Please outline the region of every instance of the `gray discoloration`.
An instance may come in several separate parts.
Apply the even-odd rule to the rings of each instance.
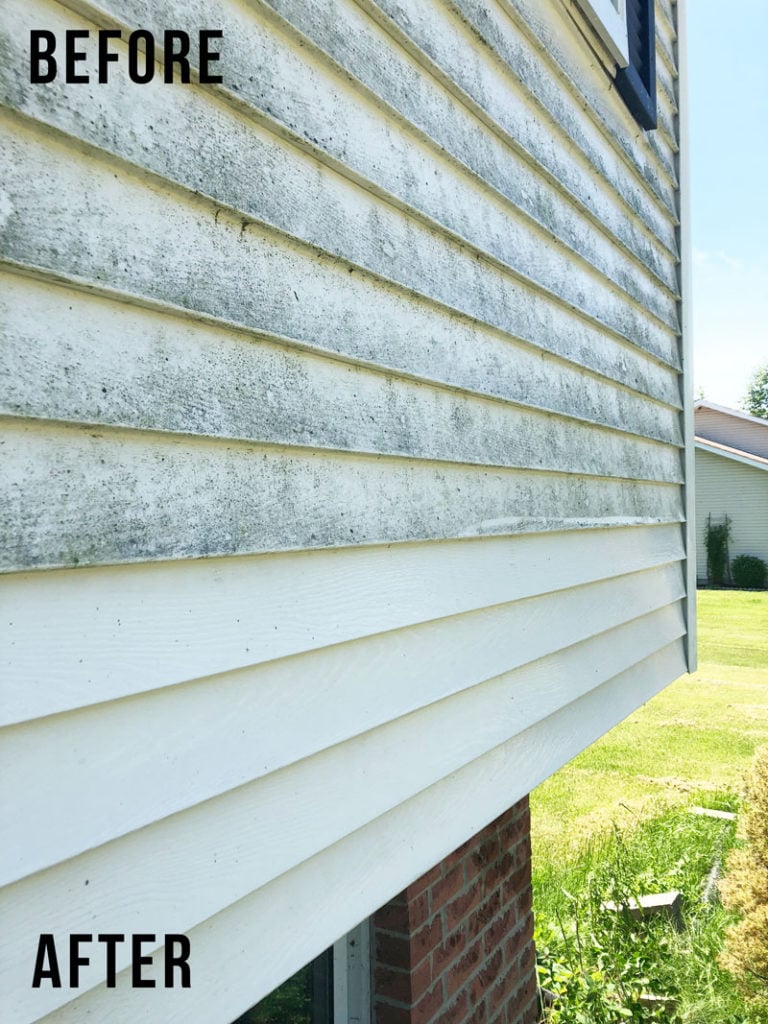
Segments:
[[[473,176],[461,175],[419,139],[404,137],[402,126],[390,125],[364,105],[356,117],[364,119],[354,136],[358,166],[436,223],[427,228],[345,180],[240,116],[203,101],[201,93],[176,89],[171,96],[161,83],[153,90],[149,87],[140,106],[131,103],[128,86],[107,93],[101,85],[90,96],[63,86],[48,110],[35,89],[28,89],[23,109],[189,187],[199,189],[244,212],[380,274],[429,293],[435,264],[443,261],[440,227],[450,230],[454,244],[471,245],[477,255],[497,262],[502,273],[507,269],[569,303],[633,341],[663,356],[669,349],[668,332],[677,330],[676,300],[615,246],[599,238],[591,224],[573,211],[561,195],[508,152],[499,154],[487,132],[478,138],[478,126],[456,120],[461,108],[433,111],[429,96],[411,101],[413,117],[420,107],[429,113],[442,143],[460,149],[466,158],[494,149],[491,167],[478,169],[502,183],[517,205],[511,208]],[[145,140],[176,135],[203,140],[192,152],[184,147],[154,147]],[[98,99],[107,120],[91,126],[84,114]],[[591,262],[586,265],[559,242],[559,237],[586,253]],[[547,231],[519,214],[521,209],[535,212]],[[262,169],[258,190],[253,189],[253,168]],[[283,51],[270,62],[283,67],[287,59]],[[375,168],[365,168],[363,158],[369,150]],[[353,93],[346,98],[350,108],[361,104]],[[375,138],[382,140],[380,157],[375,156]],[[313,68],[303,75],[297,70],[295,81],[303,81]],[[368,62],[370,47],[357,57]]]
[[[2,511],[4,568],[67,566],[350,545],[505,534],[545,529],[561,530],[588,526],[681,521],[682,511],[679,487],[566,475],[468,467],[379,457],[348,456],[261,447],[242,443],[182,440],[109,431],[89,435],[77,427],[52,429],[6,423],[3,462],[9,500]]]
[[[567,465],[573,472],[672,482],[681,480],[677,449],[545,413],[355,367],[243,336],[188,323],[8,276],[3,280],[6,299],[0,306],[6,341],[0,360],[5,395],[0,410],[9,415],[223,437],[484,464],[556,470]],[[544,376],[542,391],[557,384],[557,368]],[[57,323],[55,338],[44,337],[44,324]],[[573,386],[577,393],[584,380],[574,375]]]
[[[401,367],[415,345],[428,347],[436,319],[447,327],[445,318],[452,310],[545,348],[634,389],[674,404],[678,401],[676,376],[593,324],[450,245],[443,246],[441,262],[432,266],[431,299],[443,304],[439,309],[422,294],[397,289],[364,273],[353,273],[337,259],[253,224],[243,231],[241,217],[220,213],[217,224],[210,203],[177,194],[129,174],[116,175],[111,165],[80,157],[9,122],[7,151],[15,154],[7,179],[18,200],[18,211],[3,233],[6,251],[16,259],[62,271],[151,298],[157,298],[258,329],[300,339],[363,358]],[[138,218],[154,226],[150,235],[138,236],[133,226]],[[676,339],[666,338],[665,357],[677,361]],[[58,198],[67,193],[72,201],[63,211]],[[36,168],[33,188],[29,187],[30,168]]]
[[[303,358],[304,347],[296,351],[285,338],[277,347],[261,336],[209,318],[207,323],[181,309],[139,307],[119,295],[109,301],[83,291],[15,275],[2,276],[0,310],[8,340],[5,355],[5,411],[13,415],[98,421],[105,415],[101,387],[109,386],[111,422],[136,423],[141,415],[148,426],[166,424],[164,406],[187,408],[186,391],[204,389],[203,409],[221,400],[210,389],[211,367],[246,364],[255,378],[264,373],[260,368],[261,353],[274,360],[276,352],[296,366]],[[681,444],[677,412],[548,355],[495,337],[494,333],[453,320],[425,322],[425,343],[401,352],[399,380],[404,371],[453,390],[470,393],[465,399],[485,396],[553,412],[677,445]],[[149,381],[154,380],[153,394],[163,393],[163,403],[132,401],[127,389],[129,378],[146,394]],[[204,360],[208,366],[200,382],[184,370],[191,360]],[[179,387],[173,390],[162,381],[169,372],[179,379]],[[250,413],[239,407],[236,422],[246,422]],[[46,323],[57,323],[56,337],[48,337]],[[282,403],[291,401],[277,387],[274,399]],[[171,369],[171,352],[178,354],[179,366]],[[114,337],[122,339],[119,356],[112,343]],[[147,365],[158,368],[153,375],[144,372]],[[91,394],[96,399],[89,404],[82,401]],[[318,358],[332,354],[314,350]],[[101,353],[99,360],[92,360],[93,351]],[[308,365],[323,366],[316,358]],[[115,385],[104,384],[107,376]],[[125,396],[115,404],[115,395]]]

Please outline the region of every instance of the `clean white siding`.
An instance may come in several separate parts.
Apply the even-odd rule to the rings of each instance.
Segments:
[[[707,565],[705,541],[707,516],[711,514],[714,519],[721,520],[726,513],[731,519],[732,534],[729,546],[731,559],[741,554],[755,555],[768,561],[768,468],[752,467],[733,459],[697,448],[695,453],[696,475],[696,508],[698,577],[703,579],[707,578]]]
[[[768,422],[759,423],[704,407],[700,407],[695,410],[695,423],[696,435],[736,449],[757,455],[763,458],[768,458]]]
[[[676,4],[658,6],[660,130],[640,133],[563,5],[525,0],[272,0],[150,3],[146,0],[77,0],[77,12],[52,0],[16,0],[3,8],[1,285],[3,462],[8,498],[2,509],[3,818],[13,834],[0,845],[3,986],[13,1024],[150,1021],[225,1024],[686,668],[678,250]],[[116,71],[107,85],[28,84],[28,29],[223,27],[223,87],[131,85]],[[39,932],[190,932],[193,952],[192,992],[130,989],[123,957],[117,990],[105,990],[98,966],[84,970],[84,992],[29,988]]]

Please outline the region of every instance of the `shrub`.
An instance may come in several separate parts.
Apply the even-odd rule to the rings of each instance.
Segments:
[[[728,544],[731,532],[730,519],[726,514],[722,523],[714,523],[710,514],[707,518],[705,541],[707,556],[707,572],[710,582],[717,584],[725,584],[728,570]]]
[[[720,957],[720,964],[732,974],[746,995],[765,1004],[768,1010],[768,746],[757,751],[746,785],[745,803],[741,823],[745,840],[743,847],[731,851],[728,858],[728,875],[719,885],[725,906],[740,912],[741,920],[728,931],[723,952]]]
[[[736,586],[743,589],[765,589],[768,584],[768,566],[764,560],[756,556],[746,555],[740,555],[735,558],[731,565],[732,582]]]

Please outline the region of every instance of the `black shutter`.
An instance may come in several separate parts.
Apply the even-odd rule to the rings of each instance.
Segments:
[[[616,78],[616,87],[638,123],[645,129],[653,129],[657,126],[656,105],[655,37],[654,0],[626,0],[626,9],[630,63],[628,67],[619,69]]]

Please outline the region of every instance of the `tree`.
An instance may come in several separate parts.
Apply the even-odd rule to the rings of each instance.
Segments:
[[[755,416],[768,419],[768,362],[756,368],[749,380],[747,393],[742,404],[744,410]]]

